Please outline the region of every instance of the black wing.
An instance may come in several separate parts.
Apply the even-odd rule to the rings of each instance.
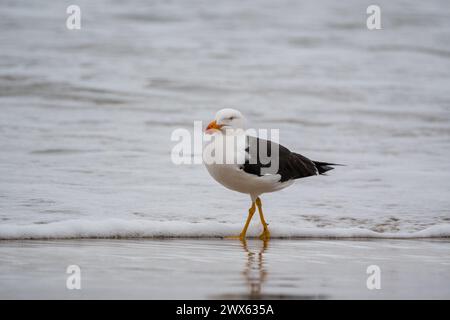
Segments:
[[[281,176],[280,182],[312,176],[325,173],[325,172],[333,169],[330,163],[320,162],[313,161],[299,154],[292,152],[282,145],[266,140],[255,137],[247,136],[247,146],[246,150],[247,156],[246,160],[242,167],[245,172],[256,175],[261,176],[265,174],[280,174]],[[278,148],[278,165],[276,165],[276,160],[275,158],[276,152],[271,152]],[[271,159],[273,153],[274,159]]]

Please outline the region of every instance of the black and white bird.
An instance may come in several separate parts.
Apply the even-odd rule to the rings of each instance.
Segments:
[[[264,217],[262,209],[261,194],[281,190],[293,184],[296,179],[317,175],[321,175],[330,170],[337,164],[313,161],[297,153],[292,152],[285,147],[269,140],[265,140],[245,134],[245,118],[239,111],[227,108],[218,111],[213,121],[205,128],[205,133],[222,138],[232,136],[240,138],[245,141],[245,145],[242,149],[242,161],[228,163],[205,162],[206,169],[214,179],[227,188],[239,192],[249,194],[252,202],[246,222],[239,236],[233,237],[241,240],[245,239],[248,227],[257,207],[264,232],[258,237],[262,240],[268,240],[270,236],[268,225]],[[272,162],[263,161],[261,149],[265,149],[264,152]],[[273,155],[276,155],[277,166],[271,171],[274,159]]]

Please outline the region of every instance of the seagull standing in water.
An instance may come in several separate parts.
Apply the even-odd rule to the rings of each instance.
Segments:
[[[239,192],[249,194],[252,202],[246,222],[239,236],[231,238],[245,239],[248,227],[257,207],[264,232],[258,237],[262,240],[268,240],[270,236],[268,225],[264,217],[262,209],[261,194],[281,190],[293,184],[296,179],[317,175],[321,175],[330,170],[337,164],[313,161],[299,154],[292,152],[285,147],[274,142],[247,135],[245,131],[245,119],[239,111],[227,108],[217,112],[214,120],[205,128],[205,133],[221,138],[234,137],[240,138],[245,142],[245,146],[241,150],[242,161],[234,163],[218,162],[205,162],[206,169],[214,179],[227,188]],[[265,153],[269,157],[275,155],[270,164],[263,160],[261,148],[265,149]],[[274,159],[277,163],[275,170],[269,171]],[[228,153],[227,146],[224,151]]]

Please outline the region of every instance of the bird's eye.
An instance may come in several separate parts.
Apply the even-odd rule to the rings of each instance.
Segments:
[[[232,120],[236,117],[232,116],[228,118],[228,120]]]

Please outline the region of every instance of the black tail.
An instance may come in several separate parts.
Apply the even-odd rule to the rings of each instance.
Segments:
[[[323,162],[313,161],[313,162],[317,169],[319,173],[319,174],[323,174],[327,172],[328,171],[332,170],[335,168],[332,166],[344,166],[340,164],[327,163]]]

